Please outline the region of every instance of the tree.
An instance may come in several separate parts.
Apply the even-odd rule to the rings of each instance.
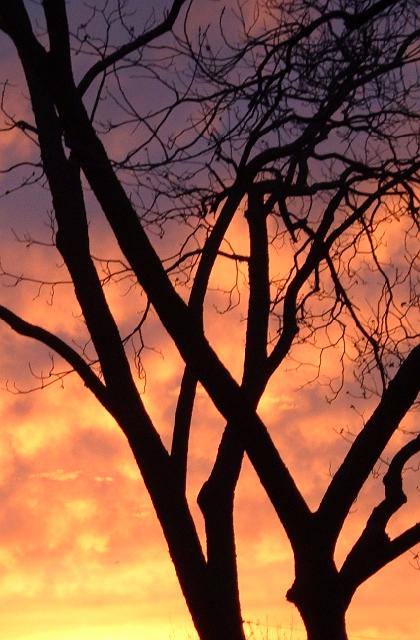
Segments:
[[[160,22],[141,28],[140,19],[123,0],[86,7],[69,5],[70,25],[64,0],[43,0],[42,9],[16,0],[1,3],[0,30],[12,41],[24,73],[32,116],[12,115],[7,105],[8,83],[4,84],[2,107],[8,129],[18,128],[36,144],[40,160],[30,155],[2,171],[16,174],[16,187],[48,187],[51,195],[53,242],[70,276],[95,355],[0,306],[0,318],[16,332],[42,342],[65,360],[116,421],[127,438],[155,508],[185,598],[201,640],[244,639],[238,588],[233,514],[235,489],[246,453],[288,537],[295,560],[296,577],[286,597],[299,609],[310,640],[345,640],[345,612],[359,585],[420,541],[419,522],[390,539],[386,525],[406,500],[402,481],[404,468],[420,450],[420,436],[414,432],[394,453],[383,478],[384,496],[340,568],[333,559],[336,543],[350,509],[401,422],[414,405],[419,391],[420,350],[416,320],[418,298],[416,233],[419,223],[419,17],[417,0],[400,0],[264,2],[221,12],[217,30],[196,25],[195,5],[175,0]],[[310,509],[256,410],[269,381],[287,358],[298,358],[301,346],[320,351],[319,372],[326,352],[341,352],[336,380],[330,380],[331,397],[339,393],[352,366],[363,393],[378,395],[376,408],[350,444],[315,511]],[[141,332],[152,308],[186,363],[175,414],[171,450],[166,449],[144,406],[128,357],[129,338],[140,334],[135,353],[141,369]],[[221,258],[248,274],[245,281],[227,290],[227,314],[237,292],[247,304],[242,380],[238,384],[207,339],[206,316],[212,273]],[[197,497],[207,529],[204,550],[186,498],[188,445],[197,386],[200,382],[226,423],[212,472]],[[107,282],[123,276],[148,299],[142,319],[125,339],[103,291]],[[93,193],[123,257],[118,262],[92,257],[87,209]],[[237,220],[245,219],[250,251],[240,255],[229,242],[229,227]],[[159,255],[153,243],[155,232],[172,234],[178,244],[169,255]],[[112,135],[124,136],[131,127],[130,148],[112,154]],[[3,269],[3,275],[20,282],[26,278]],[[158,106],[146,101],[148,90]]]

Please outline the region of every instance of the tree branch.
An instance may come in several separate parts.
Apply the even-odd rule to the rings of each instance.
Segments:
[[[95,396],[106,408],[110,409],[110,402],[106,387],[101,381],[82,357],[64,341],[55,335],[40,326],[29,323],[4,306],[0,305],[0,319],[10,326],[16,333],[33,339],[44,344],[53,350],[69,363],[70,365],[78,374],[84,383],[92,392]]]
[[[385,391],[376,409],[354,441],[348,453],[333,478],[320,504],[317,514],[329,536],[331,545],[335,544],[338,534],[351,507],[363,485],[388,442],[403,418],[414,402],[420,390],[420,345],[417,345],[410,353]]]
[[[189,440],[192,416],[196,394],[197,380],[197,376],[193,371],[191,366],[187,364],[184,369],[183,376],[181,382],[175,414],[172,438],[171,453],[171,458],[173,462],[175,473],[179,480],[180,486],[185,491],[186,487],[187,469]]]
[[[58,104],[70,143],[121,247],[122,251],[155,308],[163,324],[173,339],[186,363],[190,363],[221,414],[238,429],[251,460],[284,525],[292,537],[299,538],[302,532],[302,523],[309,515],[309,510],[289,472],[276,449],[265,426],[257,416],[237,384],[218,358],[204,337],[201,328],[173,287],[133,208],[132,204],[115,174],[102,144],[96,135],[81,103],[59,100]]]
[[[171,30],[179,14],[182,7],[188,0],[174,0],[171,8],[164,19],[160,24],[139,36],[132,41],[120,47],[115,51],[96,63],[87,71],[78,85],[79,96],[83,96],[97,76],[126,56],[140,48],[155,40],[160,36]]]
[[[267,211],[265,210],[263,198],[256,194],[251,189],[248,194],[248,206],[245,216],[248,222],[250,242],[248,314],[246,332],[244,366],[244,372],[242,385],[246,392],[248,386],[252,389],[251,396],[260,398],[268,377],[264,374],[267,364],[267,340],[270,305],[269,251],[269,243],[267,229]],[[264,385],[256,391],[256,380]]]
[[[189,312],[198,324],[203,328],[203,306],[208,287],[209,279],[215,262],[220,252],[220,247],[242,197],[242,191],[239,186],[234,186],[230,191],[219,215],[204,245],[191,290],[188,303]],[[185,486],[186,479],[188,447],[192,415],[197,383],[197,376],[193,371],[192,363],[187,363],[183,375],[175,415],[171,453],[176,469],[176,473],[180,473],[180,481]]]
[[[407,500],[406,496],[403,490],[402,477],[403,469],[408,460],[420,451],[420,435],[403,446],[393,458],[383,479],[385,490],[385,498],[373,510],[362,533],[347,557],[340,572],[341,577],[353,593],[361,583],[420,541],[420,522],[413,526],[392,540],[390,540],[386,532],[386,527],[390,519]]]

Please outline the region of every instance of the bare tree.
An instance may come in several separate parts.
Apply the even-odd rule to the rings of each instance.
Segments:
[[[394,454],[383,478],[384,496],[341,566],[335,565],[334,550],[349,511],[405,415],[414,406],[419,389],[417,235],[419,223],[419,4],[417,0],[307,0],[237,4],[222,11],[216,29],[197,24],[196,5],[177,0],[154,24],[144,23],[124,0],[69,7],[68,18],[64,0],[43,0],[42,7],[6,0],[0,8],[0,29],[12,40],[23,70],[33,117],[13,115],[7,105],[8,86],[5,82],[2,105],[7,129],[19,128],[39,149],[40,160],[31,156],[2,171],[16,174],[15,188],[48,185],[53,205],[53,241],[67,268],[95,355],[90,355],[1,305],[0,316],[14,331],[42,342],[64,358],[120,426],[128,440],[161,524],[185,599],[201,640],[244,639],[235,553],[234,494],[246,452],[290,542],[295,561],[296,578],[286,596],[300,611],[310,640],[345,640],[345,613],[359,585],[420,541],[419,522],[391,539],[386,531],[389,521],[406,500],[402,482],[404,468],[420,450],[420,436],[414,432]],[[364,394],[377,394],[377,407],[350,444],[315,511],[310,509],[256,410],[269,381],[286,358],[296,358],[302,344],[319,351],[319,373],[327,351],[340,351],[340,369],[330,383],[331,398],[338,394],[351,368]],[[142,328],[152,308],[186,363],[174,419],[172,447],[167,451],[144,406],[129,360],[129,339],[137,335],[136,362],[141,367]],[[246,283],[236,282],[225,292],[228,312],[239,295],[247,304],[242,380],[237,383],[207,339],[206,316],[212,272],[220,258],[247,272]],[[188,445],[198,382],[226,421],[214,466],[198,497],[206,528],[205,548],[199,538],[186,497]],[[123,276],[147,301],[141,320],[125,338],[105,297],[104,285]],[[93,258],[86,202],[94,194],[122,255],[122,259]],[[241,255],[229,241],[231,222],[245,219],[250,251]],[[176,228],[177,245],[159,254],[152,240]],[[125,150],[112,153],[112,135],[128,140]],[[3,269],[18,284],[24,277]],[[392,251],[385,250],[392,227]]]

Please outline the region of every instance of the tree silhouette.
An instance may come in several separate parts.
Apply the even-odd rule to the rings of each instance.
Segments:
[[[307,0],[237,4],[222,11],[213,27],[199,24],[200,2],[177,1],[150,25],[123,0],[72,6],[61,0],[44,0],[40,6],[5,0],[0,9],[0,29],[11,39],[22,67],[33,118],[8,107],[9,84],[5,81],[2,102],[6,130],[20,129],[37,149],[2,172],[17,176],[9,194],[22,187],[48,188],[51,193],[53,241],[69,273],[95,356],[1,306],[0,316],[14,331],[42,342],[64,358],[120,426],[129,443],[161,524],[186,602],[201,640],[244,639],[235,552],[234,496],[244,454],[248,456],[290,542],[295,561],[296,578],[286,596],[300,611],[310,640],[345,640],[345,613],[358,586],[420,541],[419,522],[391,539],[386,526],[406,500],[402,481],[404,468],[420,450],[420,436],[413,432],[394,453],[383,478],[384,496],[341,566],[335,565],[334,550],[348,512],[419,393],[418,297],[416,232],[419,224],[419,8],[417,0]],[[351,369],[365,395],[377,394],[377,406],[350,443],[317,508],[311,511],[256,409],[273,374],[284,375],[283,361],[298,357],[304,346],[319,351],[318,374],[328,352],[340,352],[338,376],[330,381],[331,399],[339,393]],[[129,359],[129,340],[137,336],[135,362],[141,370],[142,329],[153,311],[186,363],[173,422],[172,447],[167,450],[146,410]],[[213,468],[197,499],[205,521],[205,547],[200,541],[186,497],[188,448],[198,382],[226,422]],[[238,383],[219,358],[206,333],[212,273],[222,259],[240,274],[226,290],[226,315],[239,299],[247,305],[242,378]],[[138,289],[145,311],[127,338],[123,335],[104,293],[105,284],[122,277]],[[121,261],[92,256],[87,208],[93,193],[121,253]],[[240,255],[229,241],[233,221],[244,221],[250,250]],[[158,250],[158,238],[171,234],[171,249]],[[17,285],[27,277],[3,269],[2,273]]]

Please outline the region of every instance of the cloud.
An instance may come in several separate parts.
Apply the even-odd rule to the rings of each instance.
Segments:
[[[74,480],[78,478],[81,472],[75,471],[67,471],[63,469],[56,469],[54,470],[35,473],[30,475],[30,479],[38,478],[56,481],[61,482],[65,482]]]

